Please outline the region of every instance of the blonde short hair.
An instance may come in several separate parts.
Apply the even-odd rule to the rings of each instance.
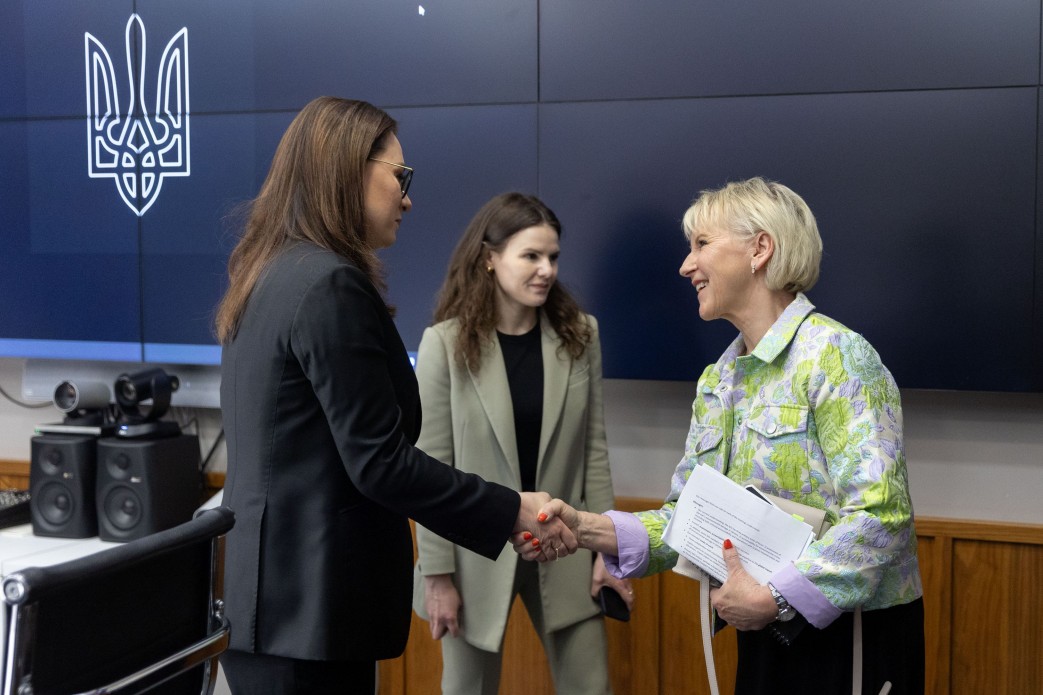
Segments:
[[[713,226],[730,232],[741,240],[750,240],[759,232],[764,231],[773,239],[775,247],[774,253],[765,270],[768,289],[801,292],[810,290],[818,280],[823,246],[816,221],[810,209],[801,197],[784,185],[758,177],[742,181],[729,183],[721,189],[702,191],[686,212],[683,219],[684,234],[688,240],[697,229]]]

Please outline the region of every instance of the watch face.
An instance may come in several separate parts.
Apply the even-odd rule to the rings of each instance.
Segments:
[[[767,585],[778,607],[778,613],[776,620],[780,622],[785,622],[790,620],[795,616],[796,612],[779,592],[775,588],[770,582]]]

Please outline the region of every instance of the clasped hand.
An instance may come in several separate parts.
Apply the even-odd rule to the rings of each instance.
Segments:
[[[541,562],[550,561],[572,554],[578,549],[578,511],[560,499],[551,500],[546,493],[522,493],[542,496],[546,498],[535,511],[537,529],[526,528],[517,529],[511,540],[515,550],[522,559]]]
[[[556,509],[555,502],[570,508],[560,500],[551,501],[550,495],[544,492],[521,492],[522,501],[518,517],[511,540],[515,549],[523,559],[543,562],[556,560],[574,553],[579,547],[575,533],[560,515],[550,514],[549,510]]]

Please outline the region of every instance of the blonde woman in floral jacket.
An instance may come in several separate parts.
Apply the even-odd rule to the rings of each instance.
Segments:
[[[903,443],[899,390],[874,349],[862,336],[818,312],[804,294],[818,279],[822,244],[814,217],[801,197],[781,184],[756,178],[702,193],[683,218],[691,250],[680,270],[698,292],[701,319],[726,319],[741,332],[716,363],[707,367],[699,380],[684,455],[672,478],[670,493],[661,509],[633,514],[611,511],[601,515],[573,509],[558,499],[543,509],[549,517],[560,516],[575,532],[581,546],[605,553],[608,569],[619,577],[641,577],[673,568],[679,555],[661,539],[681,492],[695,466],[708,465],[738,483],[824,510],[832,527],[763,586],[744,571],[736,548],[727,540],[722,553],[729,570],[727,582],[710,592],[717,616],[738,629],[737,693],[852,692],[853,669],[862,668],[862,692],[921,693],[924,687],[923,602]],[[859,615],[863,659],[859,666],[852,659],[856,609]],[[535,554],[519,536],[515,547],[524,556]]]

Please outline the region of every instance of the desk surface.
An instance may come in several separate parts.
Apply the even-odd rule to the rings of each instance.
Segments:
[[[46,537],[33,535],[31,524],[25,524],[0,530],[0,578],[30,566],[49,566],[121,545],[121,543],[101,541],[98,537],[79,539]]]

